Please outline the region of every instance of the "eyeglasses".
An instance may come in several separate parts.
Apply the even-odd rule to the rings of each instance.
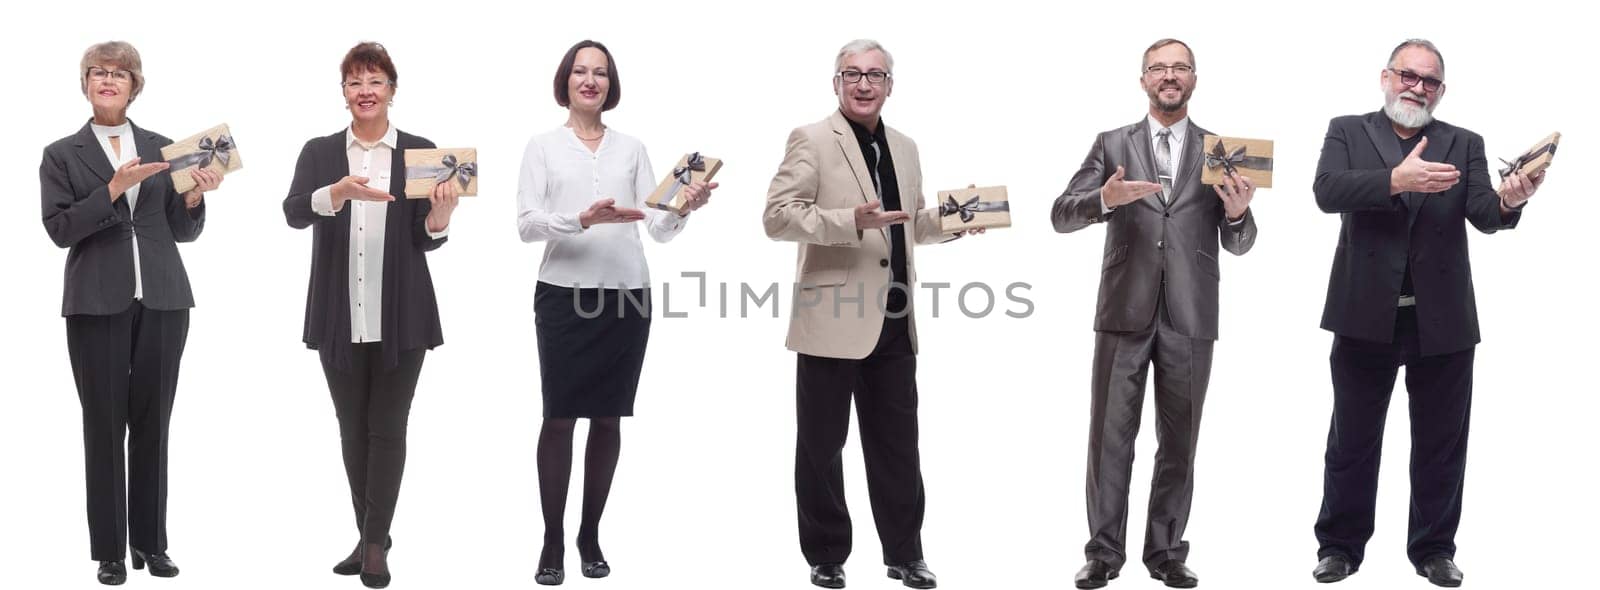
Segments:
[[[1435,78],[1427,77],[1412,72],[1389,68],[1389,71],[1400,77],[1402,84],[1409,88],[1415,87],[1420,83],[1426,92],[1438,92],[1444,85],[1443,81]]]
[[[133,75],[131,71],[118,69],[116,70],[109,70],[102,68],[93,66],[86,69],[86,75],[91,81],[100,82],[106,80],[108,77],[117,82],[122,83],[128,83],[132,81]]]
[[[391,81],[380,78],[365,81],[357,80],[346,81],[342,85],[345,91],[350,92],[358,92],[364,89],[369,91],[376,92],[386,86],[390,85]]]
[[[860,80],[864,78],[868,81],[870,85],[877,86],[882,85],[893,76],[889,72],[875,71],[863,72],[855,70],[844,70],[835,75],[844,83],[847,84],[857,84]]]
[[[1194,67],[1188,64],[1180,64],[1166,65],[1157,64],[1149,66],[1144,69],[1144,75],[1148,76],[1165,75],[1169,72],[1179,76],[1191,74],[1194,72]]]

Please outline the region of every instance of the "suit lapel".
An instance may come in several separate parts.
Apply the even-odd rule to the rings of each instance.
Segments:
[[[836,142],[857,181],[863,203],[877,200],[874,185],[858,142],[848,123],[842,114],[836,111],[830,118],[831,125],[835,136]],[[888,235],[886,230],[879,228],[880,235],[887,241]]]
[[[1199,183],[1200,176],[1199,171],[1200,162],[1203,158],[1201,132],[1191,118],[1188,123],[1180,168],[1177,172],[1171,197],[1167,205],[1168,209],[1189,191],[1194,190]]]
[[[1141,119],[1138,123],[1134,124],[1129,132],[1128,143],[1129,154],[1127,160],[1131,164],[1125,171],[1125,179],[1160,183],[1156,171],[1150,140],[1150,131],[1148,125],[1148,119]],[[1148,205],[1158,208],[1162,207],[1159,196],[1152,195],[1156,199]],[[1151,200],[1148,198],[1137,201],[1141,203],[1145,203]],[[1108,175],[1115,172],[1108,171]]]
[[[898,132],[885,128],[885,135],[893,164],[902,210],[909,213],[910,217],[906,223],[906,230],[902,232],[904,239],[903,247],[909,260],[913,251],[912,246],[915,242],[918,205],[918,200],[921,195],[915,190],[920,183],[920,178],[914,179],[908,174],[908,163],[911,150]]]
[[[140,197],[136,209],[141,210],[149,206],[164,208],[165,202],[155,205],[146,205],[153,201],[165,201],[158,196],[166,195],[165,187],[159,187],[161,183],[171,183],[170,172],[164,171],[151,176],[141,183]],[[137,156],[141,159],[141,164],[165,161],[160,152],[160,148],[156,146],[156,135],[143,129],[130,122],[131,133],[135,138]]]
[[[78,133],[75,142],[77,157],[102,181],[108,183],[114,175],[115,169],[105,155],[105,151],[91,127],[87,122]]]

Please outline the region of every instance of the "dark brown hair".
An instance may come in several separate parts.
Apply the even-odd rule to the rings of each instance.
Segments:
[[[348,77],[360,74],[367,71],[376,71],[381,72],[387,76],[391,87],[397,87],[398,77],[395,67],[387,51],[381,44],[374,42],[361,42],[349,50],[340,65],[341,77]]]
[[[608,111],[616,107],[620,100],[621,90],[620,80],[614,60],[606,46],[601,43],[587,39],[577,43],[568,50],[562,59],[554,78],[554,94],[557,104],[562,107],[569,107],[571,102],[569,91],[569,81],[577,55],[584,48],[596,48],[606,56],[608,77],[610,81],[608,94],[601,110]]]
[[[1151,53],[1163,47],[1174,44],[1181,45],[1184,47],[1189,56],[1191,68],[1197,69],[1195,62],[1195,57],[1192,49],[1185,43],[1180,40],[1169,38],[1165,38],[1157,41],[1147,48],[1143,55],[1141,62],[1141,73],[1148,64],[1148,59]]]

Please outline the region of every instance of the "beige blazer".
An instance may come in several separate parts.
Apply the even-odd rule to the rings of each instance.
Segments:
[[[821,121],[791,131],[784,159],[772,181],[763,218],[766,233],[772,239],[799,242],[795,286],[791,300],[791,320],[786,345],[789,350],[819,357],[862,359],[869,355],[877,344],[884,319],[884,302],[892,279],[888,229],[857,230],[853,209],[876,198],[871,177],[858,142],[843,115],[837,111]],[[939,232],[938,208],[925,209],[918,151],[911,139],[892,128],[885,129],[903,207],[914,214],[906,224],[908,278],[915,292],[916,279],[914,245],[944,242],[953,237]],[[912,347],[916,350],[914,306],[910,306]]]

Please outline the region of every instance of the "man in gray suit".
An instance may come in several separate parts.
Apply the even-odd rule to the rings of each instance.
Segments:
[[[1117,576],[1124,562],[1129,483],[1148,367],[1154,363],[1159,446],[1151,489],[1143,559],[1152,576],[1170,587],[1193,588],[1199,580],[1185,565],[1189,544],[1182,539],[1193,495],[1193,463],[1218,322],[1218,245],[1239,256],[1252,247],[1257,228],[1248,207],[1255,190],[1249,178],[1230,174],[1223,185],[1207,188],[1199,183],[1203,161],[1201,137],[1208,133],[1187,118],[1187,103],[1196,83],[1194,56],[1185,43],[1165,38],[1151,45],[1143,56],[1141,86],[1149,96],[1149,116],[1134,124],[1100,134],[1066,191],[1053,203],[1052,220],[1057,232],[1068,233],[1103,222],[1107,228],[1094,328],[1096,332],[1086,493],[1091,537],[1085,549],[1088,562],[1074,579],[1078,588],[1101,588]]]

